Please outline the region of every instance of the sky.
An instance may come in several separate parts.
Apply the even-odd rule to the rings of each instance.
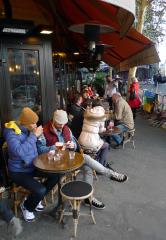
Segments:
[[[166,39],[161,43],[163,44],[159,44],[159,56],[162,64],[163,63],[166,61]]]

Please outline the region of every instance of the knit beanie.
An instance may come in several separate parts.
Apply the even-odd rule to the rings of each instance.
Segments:
[[[20,124],[26,126],[27,126],[31,124],[35,124],[37,123],[39,119],[36,113],[29,108],[27,107],[23,108],[23,109],[19,117]]]
[[[68,121],[68,119],[66,111],[62,110],[56,110],[54,113],[53,118],[53,122],[55,122],[59,124],[66,124]]]

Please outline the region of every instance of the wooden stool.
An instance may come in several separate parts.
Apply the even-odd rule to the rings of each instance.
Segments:
[[[125,148],[125,144],[129,142],[132,143],[134,150],[135,148],[135,143],[134,139],[135,129],[130,129],[132,130],[129,130],[125,132],[124,132],[123,136],[124,136],[123,146],[123,150]]]
[[[80,215],[86,215],[91,216],[93,223],[96,224],[92,209],[92,201],[93,189],[91,185],[85,182],[81,181],[72,181],[65,184],[64,184],[60,191],[62,196],[62,208],[60,218],[60,223],[63,219],[63,218],[65,215],[70,216],[72,215],[73,216],[74,228],[74,237],[76,237],[77,231],[78,220]],[[80,213],[80,208],[81,202],[88,198],[90,202],[90,214]],[[65,200],[67,200],[70,202],[72,209],[72,213],[71,211],[66,212],[64,208],[64,204]]]

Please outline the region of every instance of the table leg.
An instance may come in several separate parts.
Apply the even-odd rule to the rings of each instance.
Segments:
[[[58,201],[56,205],[50,213],[51,216],[57,219],[59,219],[59,211],[61,210],[62,202],[62,198],[60,193],[61,185],[61,179],[62,175],[59,174],[58,179]]]

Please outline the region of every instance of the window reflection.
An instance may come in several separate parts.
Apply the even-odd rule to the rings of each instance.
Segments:
[[[9,62],[8,69],[11,89],[12,109],[12,116],[15,120],[21,112],[22,108],[26,106],[29,107],[35,111],[39,114],[40,114],[41,108],[41,97],[40,82],[39,59],[39,55],[38,51],[31,50],[13,49],[8,49],[8,64]]]

